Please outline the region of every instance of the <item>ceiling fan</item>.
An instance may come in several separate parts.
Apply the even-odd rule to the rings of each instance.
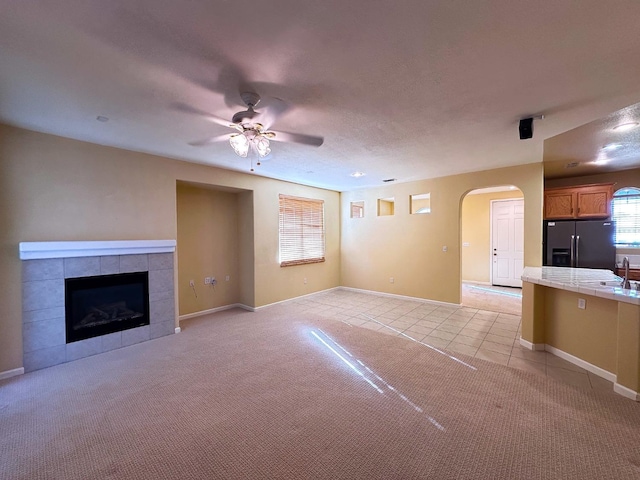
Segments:
[[[271,153],[270,140],[295,143],[313,146],[321,146],[324,141],[323,137],[269,130],[274,121],[288,109],[287,104],[281,100],[274,98],[270,105],[259,112],[254,109],[262,99],[256,92],[242,92],[240,95],[247,109],[236,113],[229,122],[210,114],[205,114],[207,118],[216,123],[235,130],[232,134],[223,134],[200,141],[189,143],[195,146],[202,146],[221,141],[228,141],[237,155],[246,159],[250,152],[255,152],[258,157],[257,165],[260,165],[260,161]],[[189,107],[183,106],[190,111],[196,111]],[[252,159],[251,171],[254,171]]]

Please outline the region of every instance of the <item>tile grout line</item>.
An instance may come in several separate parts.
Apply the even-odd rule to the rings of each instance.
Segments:
[[[375,324],[379,327],[371,330],[380,331],[387,327],[397,332],[396,336],[407,336],[420,343],[437,340],[438,345],[433,347],[448,349],[452,343],[463,346],[467,351],[476,351],[473,355],[463,352],[457,352],[491,361],[504,357],[505,362],[497,362],[507,366],[511,363],[521,363],[530,367],[520,369],[540,375],[540,365],[544,366],[542,375],[549,377],[549,368],[558,369],[566,378],[585,374],[572,368],[565,368],[558,360],[556,365],[549,365],[545,357],[545,363],[537,362],[512,353],[520,348],[518,338],[521,333],[521,320],[513,321],[521,317],[512,313],[496,312],[480,308],[465,306],[454,308],[438,305],[401,300],[391,303],[371,303],[370,299],[344,300],[345,295],[334,294],[320,299],[313,303],[324,308],[317,310],[311,304],[309,310],[321,316],[328,309],[350,310],[346,318],[360,318],[363,313],[366,320],[356,326],[367,328],[365,325]],[[485,342],[509,347],[509,353],[482,348]],[[488,335],[513,340],[511,345],[487,340]],[[458,341],[460,337],[477,340],[479,345],[469,345]],[[423,327],[427,334],[418,331],[408,330],[418,326]],[[431,335],[437,331],[445,337],[454,336],[450,339]],[[593,383],[587,374],[589,386],[594,389]],[[353,293],[346,296],[361,296],[366,294]],[[465,335],[462,331],[473,332],[473,336]],[[429,323],[428,327],[419,323],[424,321]],[[500,330],[500,334],[495,333],[494,329]],[[506,336],[506,334],[512,330],[512,335]],[[447,330],[443,326],[458,332]],[[481,329],[468,328],[474,326]],[[494,359],[486,358],[493,355]],[[374,310],[384,310],[379,313]]]

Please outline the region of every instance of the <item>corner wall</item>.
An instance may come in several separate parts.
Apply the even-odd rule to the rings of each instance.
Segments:
[[[177,186],[177,236],[179,311],[180,316],[208,310],[218,307],[240,303],[240,285],[242,281],[239,266],[239,258],[243,253],[239,238],[239,194],[196,186],[179,182]],[[213,285],[204,283],[205,277],[215,277],[217,284]],[[192,280],[194,285],[190,286]]]
[[[252,252],[239,262],[242,279],[239,289],[240,302],[255,307],[338,286],[340,277],[339,237],[340,233],[340,193],[181,161],[48,135],[0,124],[0,270],[0,373],[22,367],[21,264],[18,255],[18,243],[24,241],[177,239],[177,212],[176,183],[180,181],[245,190],[239,198],[241,216],[238,220],[241,248]],[[327,261],[322,264],[283,268],[278,263],[278,193],[325,199]],[[309,278],[308,284],[303,284],[302,277]]]
[[[342,285],[350,287],[459,304],[461,288],[461,206],[464,195],[473,189],[513,184],[522,191],[525,201],[525,244],[524,261],[526,266],[540,266],[542,258],[542,223],[543,177],[542,162],[514,167],[491,170],[342,193],[342,221],[341,254]],[[424,193],[431,193],[431,214],[409,215],[409,196]],[[377,199],[395,196],[395,216],[376,217]],[[350,202],[365,200],[365,218],[350,218]]]

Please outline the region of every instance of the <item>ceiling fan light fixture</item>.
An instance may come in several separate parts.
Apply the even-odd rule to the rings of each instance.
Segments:
[[[229,141],[233,149],[238,156],[245,158],[247,157],[249,149],[249,140],[245,135],[241,133],[242,134],[235,134],[230,137]]]
[[[263,136],[257,136],[254,140],[254,144],[259,155],[262,158],[266,156],[271,152],[270,147],[269,141]]]
[[[202,146],[221,141],[228,141],[236,154],[243,158],[252,157],[251,171],[253,171],[253,157],[258,157],[256,165],[260,165],[260,160],[266,157],[271,153],[270,140],[275,139],[279,141],[295,143],[317,147],[323,144],[323,137],[285,132],[267,131],[278,115],[282,114],[288,109],[283,101],[274,97],[274,101],[261,112],[256,112],[254,108],[260,101],[260,96],[254,92],[242,92],[241,97],[247,109],[233,115],[231,123],[215,116],[187,106],[180,109],[193,113],[205,114],[211,120],[218,124],[236,130],[230,137],[226,134],[214,136],[202,141],[189,143],[195,146]]]

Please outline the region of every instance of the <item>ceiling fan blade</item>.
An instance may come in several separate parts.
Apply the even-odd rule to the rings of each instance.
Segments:
[[[230,137],[229,133],[225,134],[219,135],[218,136],[210,137],[210,138],[198,141],[190,142],[189,145],[196,146],[203,146],[208,145],[214,143],[225,141],[228,141]]]
[[[212,122],[223,126],[231,128],[235,128],[235,126],[229,121],[202,110],[190,106],[186,104],[180,103],[173,104],[173,108],[184,113],[199,115]]]
[[[276,141],[289,142],[307,145],[316,146],[321,146],[324,141],[323,137],[302,134],[292,133],[277,131],[272,131],[275,135],[274,137],[270,137],[270,140]]]
[[[266,99],[255,121],[262,124],[266,130],[270,129],[277,119],[286,113],[290,109],[290,105],[283,100],[275,97]]]

